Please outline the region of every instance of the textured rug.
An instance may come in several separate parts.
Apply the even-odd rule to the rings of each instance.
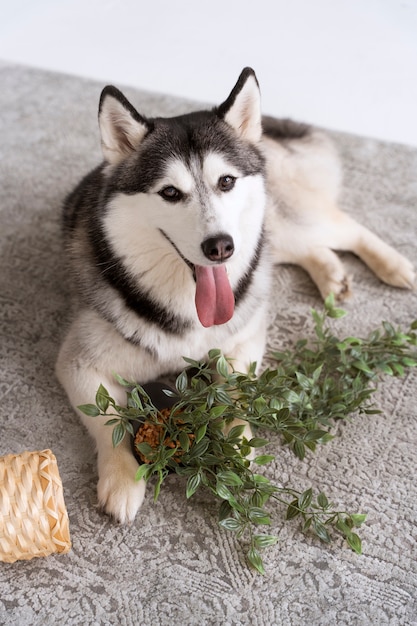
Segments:
[[[61,201],[80,177],[101,160],[96,114],[101,85],[94,82],[2,63],[0,102],[0,234],[0,338],[1,455],[50,448],[56,455],[63,484],[73,546],[69,554],[0,565],[0,624],[19,626],[44,624],[201,625],[406,625],[417,624],[417,450],[417,371],[398,379],[387,379],[376,396],[383,414],[357,418],[338,427],[338,437],[302,462],[277,444],[277,460],[265,470],[268,476],[281,484],[303,489],[311,486],[323,489],[338,506],[369,515],[361,532],[364,554],[360,557],[339,541],[328,545],[300,532],[297,522],[284,522],[283,510],[274,511],[271,532],[279,536],[279,544],[265,553],[265,577],[248,568],[236,539],[217,524],[217,504],[203,491],[186,501],[182,479],[171,477],[155,505],[150,488],[143,507],[133,526],[118,526],[98,511],[96,504],[96,470],[93,445],[71,408],[54,376],[55,359],[68,319],[68,291],[60,235]],[[343,160],[346,174],[341,205],[417,264],[417,149],[340,134],[333,134]],[[344,254],[344,259],[354,277],[354,296],[347,306],[348,316],[337,322],[341,334],[363,335],[384,319],[404,326],[417,316],[417,294],[384,286],[355,257]],[[311,307],[320,307],[320,296],[304,272],[294,267],[277,267],[269,339],[271,349],[289,345],[298,338],[312,335]],[[126,93],[142,112],[151,115],[173,115],[193,109],[193,103],[127,89]]]

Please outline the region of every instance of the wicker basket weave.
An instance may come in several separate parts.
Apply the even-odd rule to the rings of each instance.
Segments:
[[[17,560],[26,560],[36,557],[46,556],[55,553],[66,553],[71,548],[68,516],[64,501],[62,485],[55,456],[50,450],[27,452],[16,455],[10,455],[0,458],[0,561],[11,563]]]

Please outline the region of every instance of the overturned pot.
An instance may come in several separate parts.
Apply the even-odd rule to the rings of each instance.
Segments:
[[[148,443],[153,449],[159,444],[163,435],[164,428],[163,424],[164,418],[168,418],[171,409],[178,400],[178,396],[170,396],[166,394],[164,390],[169,390],[172,394],[176,394],[176,390],[168,384],[157,381],[153,381],[142,386],[144,390],[149,396],[155,406],[161,414],[161,424],[154,424],[141,420],[136,420],[132,422],[134,434],[131,438],[131,448],[134,455],[139,464],[147,463],[151,462],[137,449],[137,445],[141,443]],[[168,446],[176,447],[174,442],[167,442]]]

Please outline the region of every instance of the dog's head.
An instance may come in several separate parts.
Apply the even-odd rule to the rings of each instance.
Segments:
[[[229,284],[250,266],[261,239],[265,210],[264,161],[260,147],[262,132],[259,86],[253,70],[245,68],[229,96],[219,107],[206,111],[200,111],[171,118],[147,118],[139,114],[121,92],[111,86],[104,88],[100,99],[99,118],[103,151],[113,195],[123,196],[124,217],[129,223],[129,229],[152,228],[194,269],[197,283],[196,304],[200,319],[204,325],[223,323],[233,314],[233,293]],[[209,300],[213,300],[218,303],[210,307]]]

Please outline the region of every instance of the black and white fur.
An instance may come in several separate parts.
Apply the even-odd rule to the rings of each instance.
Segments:
[[[260,364],[263,358],[272,263],[296,263],[307,269],[323,296],[333,291],[340,300],[349,295],[350,284],[339,258],[332,249],[349,250],[360,256],[385,283],[410,288],[416,276],[409,261],[338,209],[337,200],[341,173],[334,149],[327,136],[306,126],[262,117],[258,84],[253,70],[244,69],[228,99],[217,108],[167,119],[142,117],[115,87],[105,87],[100,100],[99,116],[104,162],[84,178],[66,201],[64,215],[66,245],[75,285],[77,312],[59,354],[56,372],[74,407],[93,401],[100,382],[121,405],[125,400],[125,391],[115,383],[114,373],[143,384],[184,368],[183,355],[202,360],[211,348],[221,348],[242,372],[252,360]],[[136,464],[127,441],[113,449],[110,427],[104,425],[105,419],[80,416],[98,446],[98,497],[100,505],[120,522],[133,521],[145,495],[144,481],[135,482]]]

